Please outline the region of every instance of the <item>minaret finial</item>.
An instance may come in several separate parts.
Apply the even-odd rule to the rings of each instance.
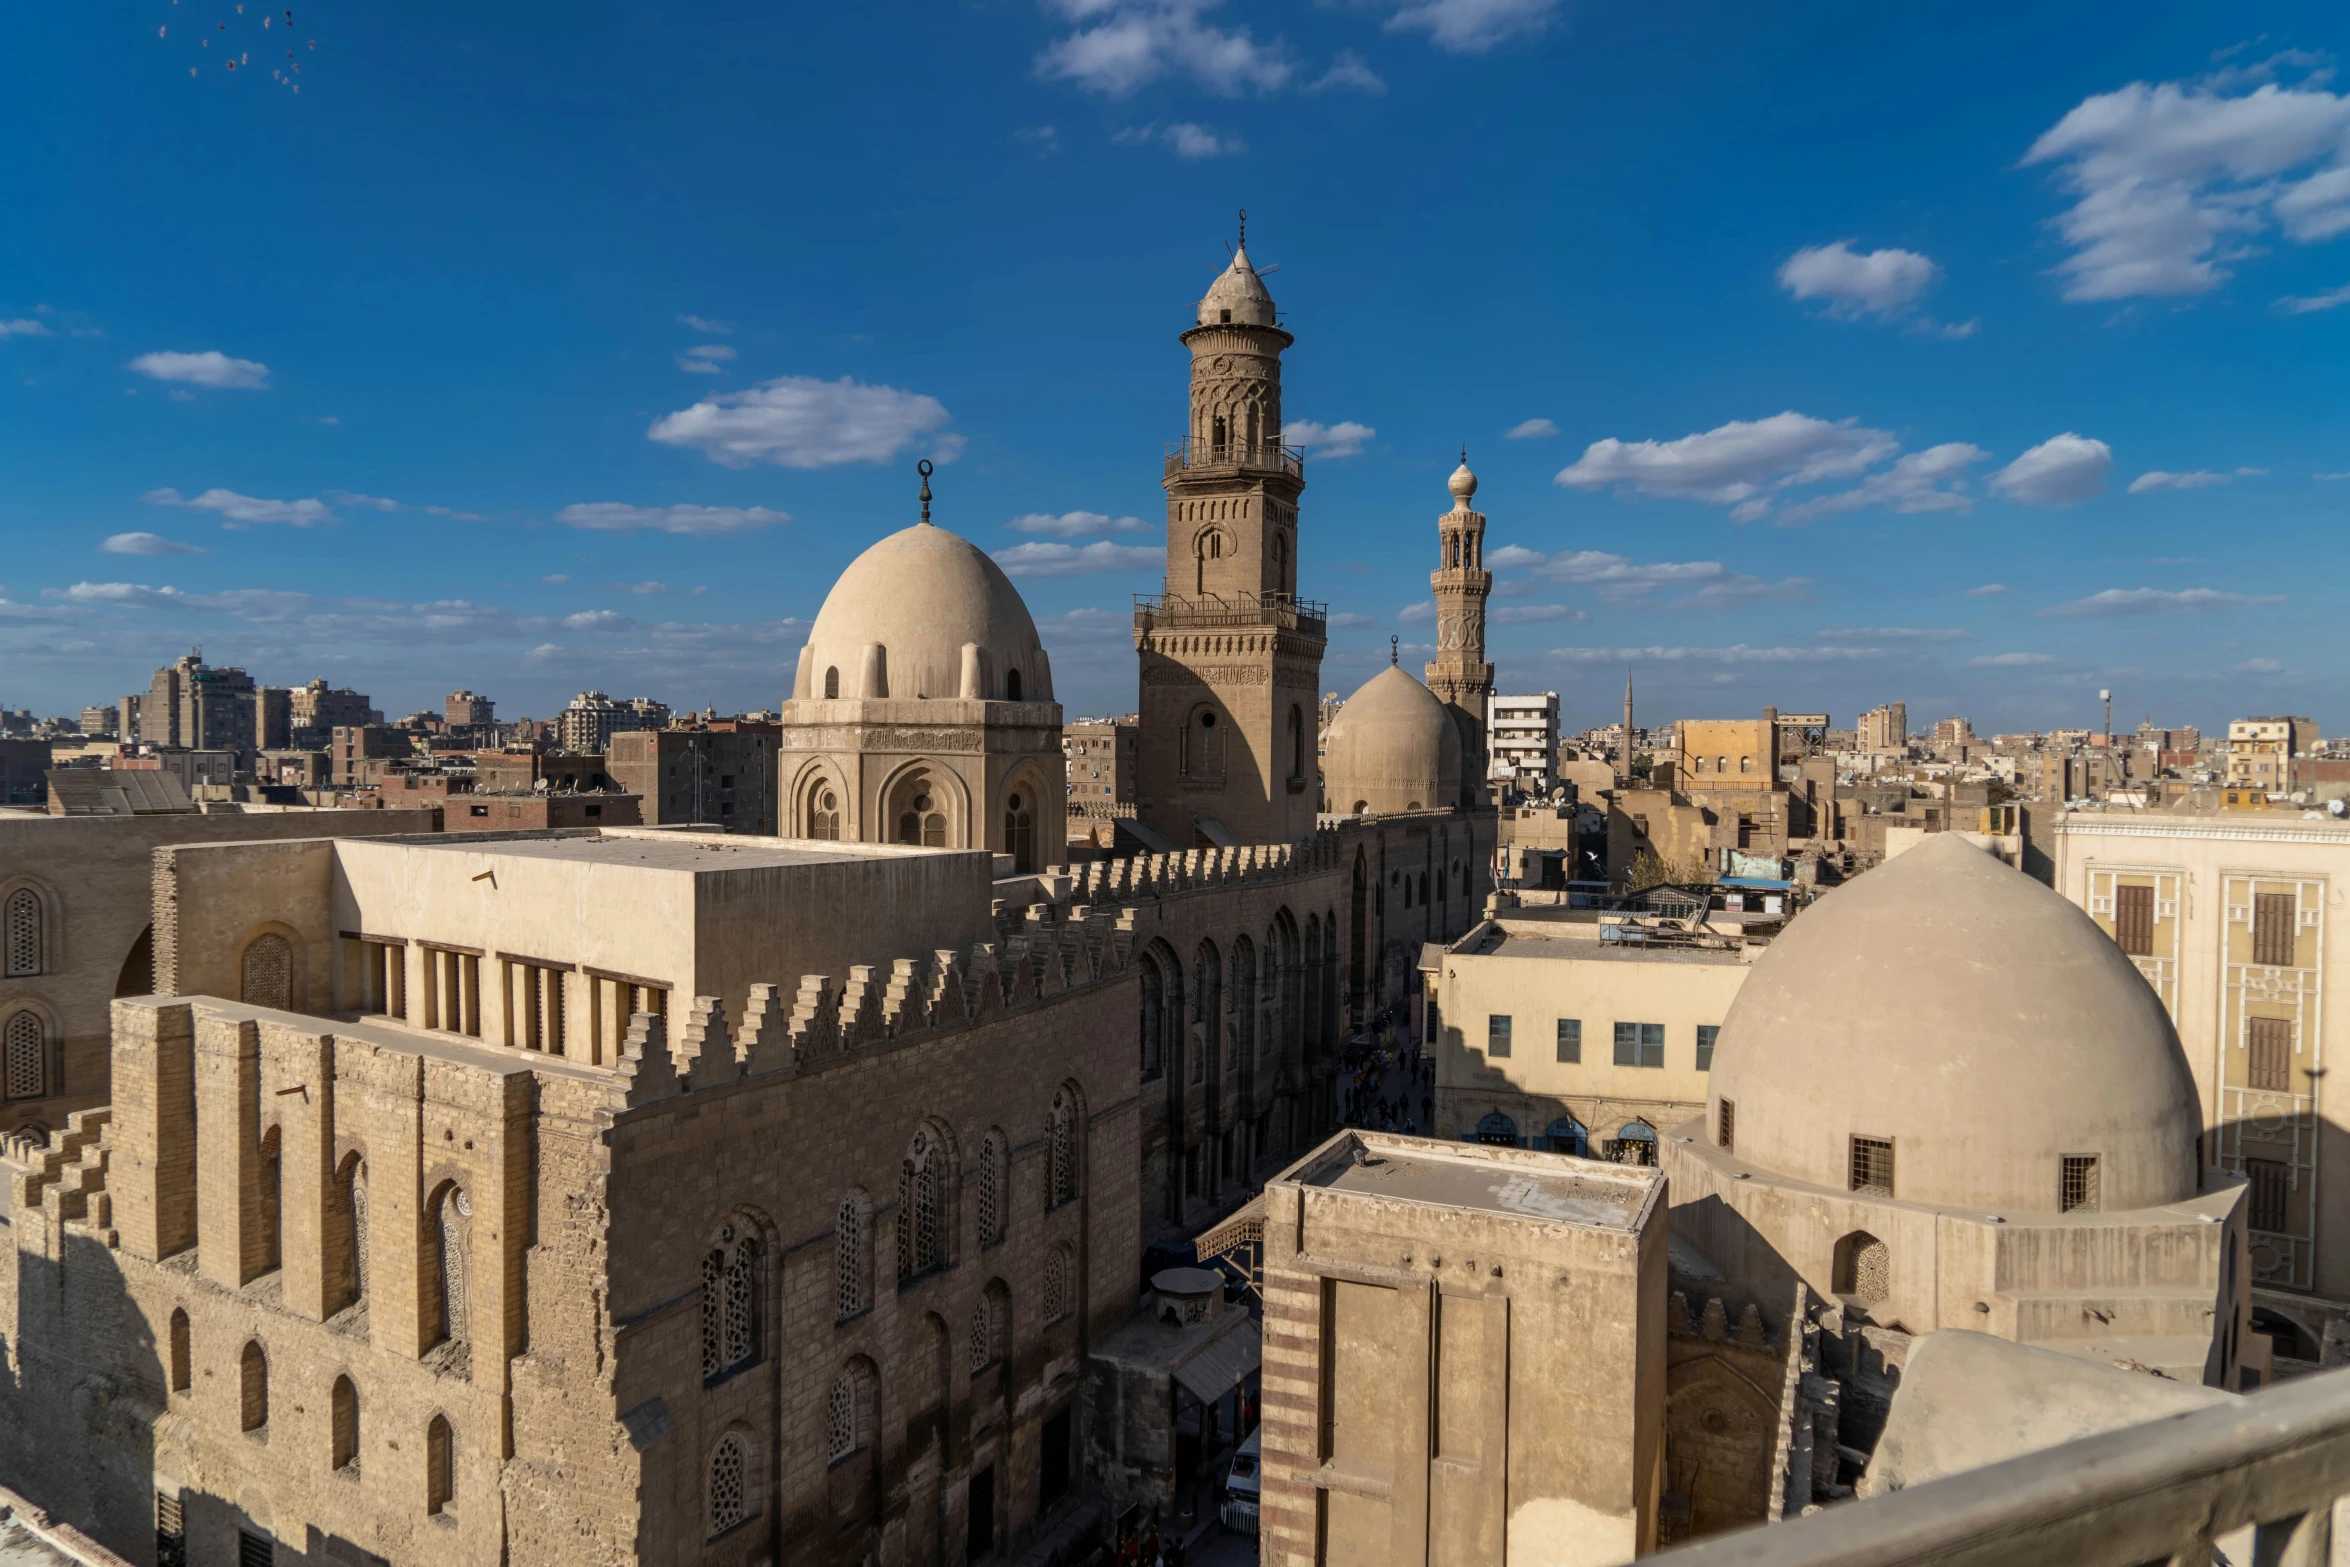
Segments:
[[[1245,207],[1238,210],[1238,244],[1240,248],[1245,249],[1245,232],[1247,215]]]
[[[1391,635],[1391,667],[1397,666],[1399,662],[1399,636]]]
[[[1466,463],[1466,447],[1464,441],[1461,446],[1460,451],[1460,461],[1465,467]]]
[[[920,522],[926,525],[931,524],[930,507],[932,496],[929,480],[934,470],[930,459],[918,460],[917,468],[922,480],[919,495],[921,510]]]

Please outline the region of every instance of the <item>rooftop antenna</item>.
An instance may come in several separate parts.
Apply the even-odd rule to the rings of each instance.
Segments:
[[[1399,664],[1399,636],[1391,634],[1391,667]]]
[[[922,481],[919,493],[921,508],[920,522],[926,526],[931,523],[930,508],[932,497],[929,480],[935,468],[929,459],[918,460],[917,468]]]

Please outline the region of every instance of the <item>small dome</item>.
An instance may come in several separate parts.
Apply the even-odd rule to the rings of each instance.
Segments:
[[[1236,249],[1231,265],[1215,279],[1198,307],[1198,323],[1203,326],[1229,323],[1269,326],[1276,324],[1274,303],[1243,248]]]
[[[1453,715],[1422,682],[1393,665],[1368,681],[1347,700],[1328,730],[1323,761],[1327,799],[1333,812],[1352,815],[1360,804],[1374,814],[1417,809],[1449,809],[1457,803],[1461,792],[1462,747]]]
[[[1448,480],[1448,488],[1461,507],[1466,508],[1477,491],[1479,480],[1467,464],[1464,451],[1461,463]]]
[[[1791,923],[1754,966],[1722,1024],[1708,1086],[1717,1128],[1721,1101],[1735,1103],[1735,1157],[1762,1170],[1839,1191],[1852,1187],[1852,1138],[1891,1140],[1895,1199],[2009,1215],[2059,1211],[2065,1157],[2096,1157],[2095,1205],[2108,1212],[2165,1205],[2195,1195],[2198,1097],[2180,1042],[2159,998],[2118,946],[2072,903],[1956,835],[1937,835],[1829,894]]]
[[[795,699],[913,698],[1051,701],[1049,664],[1023,597],[998,565],[976,546],[948,530],[923,522],[873,544],[843,571],[819,611],[804,649],[794,691]]]

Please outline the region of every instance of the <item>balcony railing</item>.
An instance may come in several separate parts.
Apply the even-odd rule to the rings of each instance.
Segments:
[[[2109,1432],[1778,1524],[1721,1535],[1646,1559],[1663,1567],[2096,1567],[2208,1567],[2220,1537],[2251,1531],[2251,1550],[2230,1560],[2288,1567],[2321,1567],[2330,1560],[2335,1502],[2350,1493],[2350,1371],[2307,1376],[2232,1402]]]
[[[1302,478],[1302,451],[1277,442],[1226,442],[1221,444],[1188,440],[1167,446],[1164,472],[1168,478],[1185,471],[1210,470],[1267,471]]]
[[[1240,594],[1226,594],[1133,596],[1136,631],[1178,629],[1280,628],[1326,635],[1327,605],[1321,601],[1304,600],[1288,594]]]

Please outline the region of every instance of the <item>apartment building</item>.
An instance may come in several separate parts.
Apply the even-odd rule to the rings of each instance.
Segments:
[[[1513,786],[1523,791],[1546,794],[1555,784],[1558,749],[1559,693],[1554,691],[1521,695],[1490,695],[1486,704],[1486,731],[1491,770],[1490,783]]]

